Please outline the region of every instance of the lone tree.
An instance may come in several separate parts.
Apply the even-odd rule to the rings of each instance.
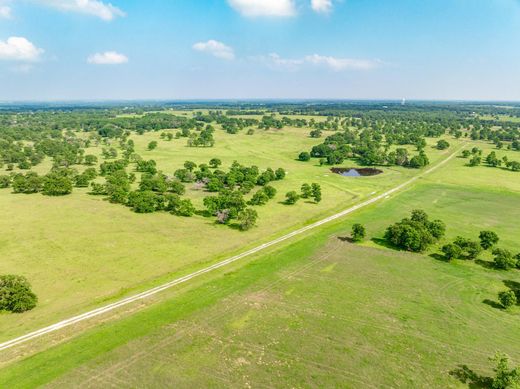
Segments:
[[[444,150],[450,147],[450,143],[443,139],[442,139],[437,142],[437,149],[440,150]]]
[[[36,306],[37,300],[37,296],[31,291],[31,286],[25,277],[16,275],[2,275],[0,278],[0,311],[4,310],[7,311],[18,313],[24,312],[30,310]]]
[[[507,291],[503,291],[498,294],[498,297],[500,302],[504,308],[505,309],[507,309],[517,304],[517,298],[515,293],[512,289]]]
[[[296,203],[299,199],[300,198],[299,194],[295,191],[291,191],[286,193],[286,204],[292,205]]]
[[[309,161],[311,157],[310,153],[304,151],[299,154],[298,159],[303,162]]]
[[[352,226],[352,230],[351,237],[353,241],[358,242],[362,241],[365,237],[366,235],[366,231],[364,226],[358,223],[357,223]]]
[[[480,243],[481,247],[485,250],[489,249],[498,243],[499,239],[498,235],[495,232],[491,231],[481,231],[479,235]]]

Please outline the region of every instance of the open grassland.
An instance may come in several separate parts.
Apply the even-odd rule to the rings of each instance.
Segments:
[[[440,245],[458,235],[475,238],[482,229],[494,229],[501,238],[500,246],[519,252],[520,182],[512,172],[484,167],[468,168],[463,159],[453,159],[446,167],[422,179],[413,187],[318,231],[311,236],[249,262],[243,267],[236,267],[198,287],[165,294],[164,301],[125,319],[102,325],[72,340],[7,367],[0,372],[0,385],[11,388],[44,385],[51,387],[161,386],[192,387],[250,386],[255,387],[463,387],[458,377],[464,364],[478,376],[491,374],[488,357],[498,350],[508,353],[516,363],[520,363],[520,306],[507,311],[497,308],[497,293],[520,283],[520,271],[495,271],[487,266],[488,254],[476,262],[455,261],[448,263],[439,259],[437,246],[425,254],[414,254],[387,249],[380,241],[386,227],[416,208],[425,209],[432,218],[440,218],[447,223],[447,235]],[[364,223],[371,239],[360,245],[354,245],[344,240],[353,222]]]
[[[282,130],[258,131],[250,137],[243,132],[232,136],[221,130],[216,131],[216,146],[212,148],[187,148],[185,138],[169,142],[160,140],[158,132],[132,136],[136,144],[136,151],[146,159],[155,159],[159,169],[170,174],[188,160],[204,164],[214,157],[221,158],[226,169],[235,159],[245,165],[258,165],[261,169],[283,167],[287,172],[287,179],[273,183],[278,191],[276,198],[265,206],[257,208],[259,215],[258,227],[248,232],[242,232],[214,223],[214,219],[197,216],[189,218],[176,217],[167,213],[135,214],[127,208],[87,194],[88,190],[75,188],[72,195],[63,197],[12,194],[10,189],[0,189],[0,208],[4,211],[0,220],[0,274],[11,273],[23,275],[29,279],[39,299],[38,307],[21,315],[0,314],[0,340],[6,340],[82,312],[106,302],[190,272],[204,265],[324,217],[385,189],[396,186],[420,171],[401,168],[385,168],[382,175],[362,179],[346,178],[330,173],[329,168],[317,166],[316,160],[304,163],[295,159],[300,151],[306,150],[323,140],[309,138],[307,129],[286,128]],[[304,182],[316,182],[322,184],[323,202],[316,204],[302,200],[292,207],[282,204],[286,191],[299,189]],[[197,208],[202,208],[202,199],[209,194],[188,184],[187,193]],[[444,152],[428,147],[429,158],[435,163],[446,157],[455,146]],[[34,170],[44,173],[50,169],[50,161],[46,160]],[[151,140],[156,140],[160,143],[156,150],[146,151],[147,145]],[[87,149],[86,153],[100,154],[101,147]],[[344,166],[356,166],[347,160]]]

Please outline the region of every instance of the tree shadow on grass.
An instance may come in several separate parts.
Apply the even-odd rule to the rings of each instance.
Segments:
[[[429,254],[429,258],[430,257],[436,260],[443,262],[450,262],[450,260],[443,255],[442,255],[438,253],[431,253],[433,254]]]
[[[403,250],[402,250],[398,247],[392,244],[385,239],[381,238],[377,238],[375,237],[371,239],[372,242],[380,246],[390,249],[398,251],[405,251]]]
[[[492,307],[493,308],[502,310],[503,308],[503,306],[499,303],[495,301],[488,299],[486,299],[482,301],[483,303]]]
[[[491,377],[482,376],[475,372],[466,365],[459,365],[457,368],[449,372],[450,375],[464,384],[467,384],[469,388],[475,389],[482,388],[490,388],[493,382]]]
[[[354,243],[355,241],[350,237],[346,236],[344,237],[338,236],[338,239],[343,242]]]
[[[476,258],[475,263],[487,269],[495,269],[494,263],[489,261],[479,260],[481,259],[477,259]]]

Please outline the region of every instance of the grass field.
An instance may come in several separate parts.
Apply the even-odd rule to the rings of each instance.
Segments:
[[[203,284],[166,292],[159,303],[133,315],[92,329],[74,339],[4,368],[0,373],[0,386],[12,388],[42,385],[49,387],[165,386],[190,387],[244,386],[249,387],[465,387],[458,377],[464,364],[478,375],[489,375],[491,366],[487,360],[497,349],[507,353],[520,364],[520,306],[507,312],[496,307],[497,293],[520,281],[520,272],[488,269],[489,253],[476,262],[455,261],[448,263],[438,259],[438,246],[424,254],[414,254],[388,249],[378,243],[388,225],[417,208],[425,209],[431,217],[443,219],[448,227],[445,242],[458,235],[476,238],[480,229],[494,229],[501,237],[500,246],[518,252],[520,181],[514,173],[500,169],[463,166],[468,161],[457,158],[408,189],[292,244],[222,272]],[[364,223],[371,238],[360,246],[343,241],[354,221]]]
[[[419,171],[401,168],[384,169],[384,174],[360,179],[346,178],[331,173],[327,167],[319,167],[315,161],[304,163],[295,159],[300,151],[306,150],[323,140],[309,138],[307,129],[286,128],[278,131],[257,131],[252,137],[242,133],[232,135],[216,130],[216,146],[212,148],[186,148],[186,138],[169,142],[160,140],[159,133],[148,133],[142,136],[134,135],[136,151],[146,159],[155,159],[160,169],[169,174],[181,167],[186,159],[205,164],[213,157],[219,157],[227,168],[234,160],[247,165],[257,164],[261,169],[283,167],[287,172],[287,179],[273,183],[278,190],[277,198],[265,206],[257,208],[259,215],[258,227],[244,233],[214,223],[212,219],[196,216],[189,218],[176,217],[167,213],[135,214],[127,208],[87,194],[88,189],[74,189],[73,195],[57,198],[36,195],[14,195],[9,188],[0,190],[0,203],[3,213],[0,223],[2,234],[0,238],[0,274],[21,274],[29,279],[40,301],[36,309],[21,315],[0,314],[0,342],[82,312],[106,302],[195,270],[203,265],[227,256],[343,209],[373,193],[395,186]],[[322,185],[323,200],[319,205],[302,200],[292,207],[282,204],[286,191],[299,189],[303,182],[317,182]],[[198,208],[202,208],[202,199],[209,194],[188,185],[187,194]],[[428,152],[432,163],[436,163],[454,149],[455,144],[449,151],[441,152],[429,147]],[[50,161],[45,161],[36,170],[43,174],[50,169]],[[147,151],[147,144],[152,140],[158,140],[159,146],[155,151]],[[101,147],[88,149],[86,153],[100,153]]]

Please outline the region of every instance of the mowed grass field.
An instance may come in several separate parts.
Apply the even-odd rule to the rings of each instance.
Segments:
[[[282,130],[258,131],[250,137],[243,132],[232,136],[217,128],[215,135],[217,144],[212,148],[188,148],[184,138],[169,142],[160,140],[160,132],[132,136],[136,144],[136,150],[143,158],[156,160],[160,171],[171,174],[187,160],[205,164],[213,157],[221,158],[225,170],[235,160],[245,165],[257,165],[261,169],[283,167],[287,172],[287,179],[272,183],[278,191],[276,198],[263,207],[255,207],[259,215],[258,226],[247,232],[240,232],[225,226],[215,224],[213,219],[196,216],[189,218],[176,217],[167,213],[137,214],[122,205],[111,204],[100,197],[88,195],[88,189],[75,189],[70,196],[51,198],[40,194],[29,195],[13,194],[10,189],[0,189],[0,207],[3,212],[0,221],[0,274],[18,274],[26,276],[39,298],[38,307],[21,315],[0,314],[0,341],[4,341],[119,298],[193,271],[208,264],[269,240],[281,234],[332,214],[368,197],[372,194],[397,185],[421,171],[399,168],[383,169],[385,174],[359,179],[342,177],[331,173],[326,166],[320,167],[315,160],[304,163],[296,160],[298,153],[324,140],[309,138],[307,129],[286,128]],[[282,204],[286,191],[298,190],[305,181],[321,183],[324,200],[318,204],[302,200],[292,207]],[[201,210],[203,197],[210,195],[187,184],[187,195]],[[454,149],[442,152],[429,147],[428,152],[433,164],[444,158]],[[51,167],[51,161],[47,160],[34,169],[44,175]],[[157,140],[160,144],[155,151],[147,151],[147,145],[152,140]],[[100,154],[102,146],[88,149],[86,153]],[[355,166],[352,162],[346,161],[344,166]]]
[[[478,376],[490,376],[492,367],[487,358],[497,350],[508,353],[516,364],[520,364],[520,305],[506,312],[496,307],[497,293],[520,281],[520,272],[490,270],[486,264],[490,257],[485,253],[478,262],[456,261],[448,263],[437,258],[438,246],[421,255],[387,249],[378,243],[387,226],[417,208],[425,209],[432,218],[440,218],[447,223],[447,235],[440,245],[459,235],[476,239],[481,229],[494,229],[501,238],[500,246],[519,252],[520,182],[516,174],[500,169],[463,166],[467,161],[457,158],[408,189],[322,229],[288,246],[247,261],[245,266],[228,269],[199,286],[166,292],[163,301],[124,319],[103,324],[70,341],[6,367],[0,373],[0,384],[6,387],[105,387],[109,386],[148,387],[388,387],[433,388],[462,387],[474,384],[470,379],[464,385],[458,377],[464,364]],[[371,239],[357,246],[344,240],[354,222],[364,223]]]

